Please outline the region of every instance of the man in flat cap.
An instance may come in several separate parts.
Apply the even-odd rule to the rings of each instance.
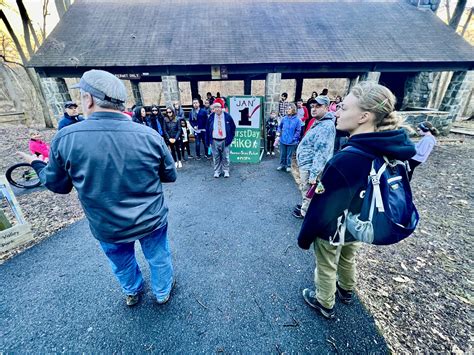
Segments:
[[[142,274],[135,258],[134,241],[139,240],[144,255],[150,267],[152,290],[159,304],[163,304],[169,300],[174,281],[173,269],[167,234],[167,221],[168,209],[164,199],[162,183],[176,181],[175,165],[162,137],[154,130],[146,126],[133,124],[129,117],[122,113],[127,96],[125,87],[119,79],[110,73],[99,70],[90,70],[83,75],[80,81],[74,88],[79,88],[82,107],[87,120],[61,129],[52,140],[50,158],[47,165],[36,158],[20,153],[35,169],[44,185],[53,192],[67,194],[75,187],[89,223],[92,234],[99,242],[126,297],[127,306],[138,304],[144,285]]]
[[[79,122],[85,120],[82,116],[78,114],[78,106],[75,102],[71,101],[67,101],[64,105],[64,113],[58,124],[58,130],[60,130],[65,127]]]

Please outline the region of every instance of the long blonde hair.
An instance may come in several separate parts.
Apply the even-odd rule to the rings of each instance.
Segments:
[[[399,129],[403,127],[407,128],[404,124],[404,120],[399,117],[395,111],[396,97],[388,88],[372,81],[363,81],[352,88],[351,92],[359,101],[358,106],[363,110],[373,113],[375,117],[375,131],[383,131]]]

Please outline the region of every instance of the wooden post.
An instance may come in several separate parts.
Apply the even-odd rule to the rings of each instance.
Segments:
[[[297,101],[295,100],[302,99],[301,94],[302,96],[303,83],[303,79],[302,77],[299,77],[297,78],[296,79],[295,97],[294,99],[295,103]]]
[[[251,88],[252,80],[249,78],[245,78],[244,81],[244,95],[251,95]]]

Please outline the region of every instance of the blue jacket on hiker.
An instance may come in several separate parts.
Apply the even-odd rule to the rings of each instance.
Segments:
[[[206,110],[202,108],[201,108],[196,112],[193,107],[189,115],[189,121],[190,123],[193,128],[197,127],[198,130],[206,129],[207,119],[208,121],[208,115]]]
[[[307,250],[317,237],[327,240],[336,233],[337,220],[347,208],[351,212],[356,214],[360,212],[362,206],[363,196],[362,191],[366,189],[368,177],[372,162],[371,158],[349,151],[341,150],[327,163],[322,173],[319,190],[313,197],[306,213],[298,239],[298,246]],[[347,144],[374,155],[385,156],[390,159],[396,159],[405,161],[411,158],[415,153],[415,147],[404,130],[385,131],[352,135]],[[353,237],[346,231],[346,242],[354,241]]]
[[[69,116],[65,111],[64,114],[62,118],[60,120],[58,124],[58,131],[65,127],[80,122],[84,120],[83,116],[80,115],[76,116]]]
[[[232,117],[228,113],[223,111],[222,113],[224,116],[226,135],[225,142],[226,147],[231,144],[233,140],[235,135],[236,127]],[[214,124],[215,113],[212,113],[209,117],[207,122],[206,131],[206,141],[208,146],[212,144],[212,140],[213,140],[212,136]]]
[[[94,112],[87,120],[67,127],[58,132],[52,141],[48,164],[38,161],[33,161],[32,166],[38,174],[42,183],[50,190],[56,193],[67,194],[75,187],[89,223],[92,234],[98,240],[110,243],[122,243],[134,241],[146,236],[167,224],[168,209],[164,199],[162,182],[174,182],[177,176],[174,162],[162,137],[154,130],[144,125],[131,123],[129,117],[119,112]]]
[[[280,139],[280,143],[288,145],[297,145],[299,140],[301,129],[301,120],[297,118],[296,114],[292,116],[284,116],[278,128],[278,131],[281,135]]]

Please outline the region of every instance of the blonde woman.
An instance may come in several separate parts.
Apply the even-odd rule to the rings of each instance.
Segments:
[[[329,243],[329,238],[335,235],[338,217],[347,209],[354,213],[360,213],[364,190],[366,189],[372,158],[343,149],[330,160],[325,167],[318,187],[306,214],[298,239],[299,246],[304,249],[309,249],[312,243],[315,252],[317,268],[315,272],[315,290],[303,289],[303,296],[306,302],[327,318],[334,318],[335,293],[343,303],[351,303],[352,294],[356,281],[355,255],[360,245],[346,231],[346,242],[342,247],[339,259],[335,258],[337,247]],[[363,82],[354,87],[342,103],[339,109],[335,114],[337,118],[337,129],[348,132],[350,136],[348,144],[373,155],[386,156],[392,159],[407,160],[416,154],[414,146],[401,126],[401,122],[394,111],[396,99],[389,89],[373,82]]]
[[[289,104],[287,111],[287,115],[283,117],[277,131],[277,137],[279,137],[280,143],[280,164],[277,170],[281,170],[289,172],[291,171],[291,158],[297,147],[299,140],[301,129],[301,120],[298,119],[297,114],[297,109],[295,104]]]

